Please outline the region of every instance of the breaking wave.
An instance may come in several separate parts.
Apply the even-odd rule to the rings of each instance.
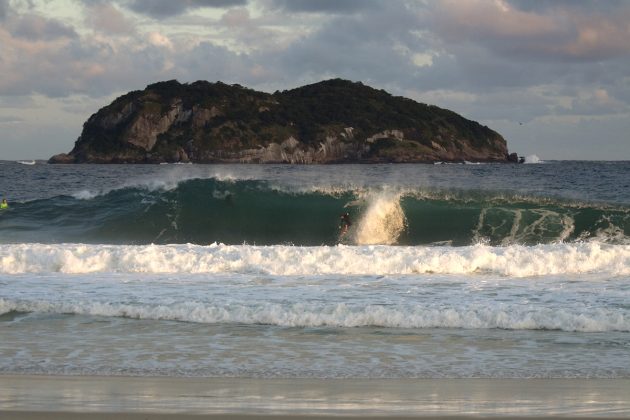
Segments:
[[[463,246],[479,243],[505,246],[517,244],[529,245],[587,241],[617,244],[630,244],[630,208],[539,197],[512,195],[501,192],[426,190],[351,187],[294,189],[276,187],[260,180],[208,179],[158,180],[106,191],[82,191],[70,196],[60,196],[14,204],[0,216],[3,243],[59,243],[170,244],[179,243],[210,244],[214,243],[271,245],[290,244],[303,246],[344,244],[353,245],[383,244],[390,245],[447,245]],[[339,215],[349,212],[353,223],[347,234],[340,236]]]
[[[429,305],[399,306],[331,304],[296,303],[284,305],[272,303],[250,305],[238,303],[218,304],[191,301],[166,305],[154,304],[131,304],[100,302],[53,302],[44,300],[23,302],[0,298],[0,314],[13,311],[24,313],[30,312],[68,314],[204,323],[243,324],[261,324],[288,327],[320,327],[324,326],[341,327],[430,328],[501,329],[520,330],[553,330],[591,332],[616,331],[630,331],[630,312],[617,310],[574,308],[555,308],[535,307],[531,308],[508,304],[492,306],[468,304],[449,307],[442,304],[434,306]]]

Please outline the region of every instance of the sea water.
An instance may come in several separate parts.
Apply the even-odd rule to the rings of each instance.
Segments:
[[[48,165],[38,161],[34,166],[5,161],[0,163],[0,190],[11,206],[0,214],[0,374],[114,375],[275,379],[282,378],[630,378],[630,162],[540,162],[535,164],[437,165]],[[353,224],[345,235],[339,232],[340,214],[348,212]]]

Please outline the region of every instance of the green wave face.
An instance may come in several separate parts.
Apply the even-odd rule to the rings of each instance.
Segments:
[[[127,187],[86,199],[63,196],[17,204],[0,216],[1,241],[5,243],[18,242],[70,242],[127,244],[210,243],[271,245],[275,244],[314,245],[333,245],[339,243],[354,245],[386,244],[391,245],[417,245],[442,244],[458,246],[482,242],[497,245],[554,243],[565,241],[595,240],[612,243],[630,243],[630,209],[550,200],[533,197],[506,197],[499,193],[429,191],[403,191],[348,189],[339,191],[293,191],[275,188],[263,181],[222,181],[215,179],[195,179],[181,182],[175,188],[152,190],[141,187]],[[340,215],[349,212],[352,224],[345,234],[340,233]]]

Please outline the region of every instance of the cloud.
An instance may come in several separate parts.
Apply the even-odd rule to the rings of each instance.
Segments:
[[[168,37],[157,32],[154,32],[150,33],[148,38],[150,43],[155,46],[162,47],[164,47],[168,49],[172,49],[173,48],[173,44],[172,43]]]
[[[284,50],[296,40],[307,34],[302,26],[289,27],[283,17],[277,16],[265,16],[253,17],[247,8],[238,7],[227,10],[213,26],[217,33],[216,38],[223,45],[238,53],[262,55],[272,57]]]
[[[0,22],[4,20],[7,16],[9,9],[9,4],[8,0],[0,0]]]
[[[78,93],[94,97],[143,87],[151,82],[176,78],[181,81],[218,80],[271,90],[289,88],[333,77],[358,80],[399,95],[411,93],[418,100],[433,101],[475,118],[531,119],[550,113],[584,112],[588,99],[581,92],[603,90],[618,102],[598,106],[594,112],[617,112],[630,101],[630,85],[627,80],[630,57],[611,56],[604,65],[600,61],[556,59],[537,49],[536,44],[568,46],[578,37],[566,37],[568,32],[553,25],[560,12],[551,16],[539,15],[539,10],[522,10],[506,1],[419,3],[381,2],[378,8],[364,7],[351,1],[342,7],[354,7],[355,13],[337,13],[333,3],[315,2],[309,7],[329,13],[301,15],[301,19],[293,20],[289,10],[305,9],[307,3],[274,1],[274,5],[284,4],[287,10],[258,8],[238,7],[225,10],[219,18],[210,21],[212,30],[202,33],[182,25],[175,32],[169,25],[144,27],[140,19],[132,21],[127,10],[105,2],[86,3],[86,21],[100,33],[78,36],[72,27],[65,28],[76,37],[55,37],[34,40],[0,30],[0,44],[5,48],[0,65],[0,94],[23,95],[35,92],[53,97]],[[215,6],[228,2],[188,2],[172,2],[184,8]],[[602,13],[590,25],[603,25],[613,17]],[[22,21],[26,16],[10,15],[9,21]],[[98,21],[95,16],[101,12],[111,18]],[[562,11],[565,16],[574,16],[574,9]],[[504,14],[505,22],[493,22]],[[456,97],[475,99],[456,102]],[[126,35],[121,37],[102,36],[110,34]],[[566,18],[568,27],[575,20]],[[545,94],[539,90],[552,86]]]
[[[206,8],[225,8],[235,6],[241,6],[247,4],[247,0],[129,0],[127,3],[130,9],[137,13],[143,14],[155,18],[166,18],[179,15],[193,9]]]
[[[565,9],[572,9],[577,11],[589,13],[605,11],[606,12],[615,11],[624,6],[627,0],[608,0],[604,1],[582,0],[538,0],[534,1],[528,0],[505,0],[510,5],[524,11],[540,13],[546,13],[552,10],[560,8]]]
[[[113,4],[102,2],[95,2],[93,3],[87,3],[85,11],[87,24],[94,30],[110,35],[125,35],[133,33],[135,30],[134,25],[129,18],[124,15],[122,11]]]
[[[516,123],[527,123],[543,115],[548,115],[553,112],[554,108],[561,106],[562,101],[571,101],[554,90],[553,86],[544,86],[542,87],[525,87],[509,88],[491,92],[478,92],[474,93],[457,90],[442,89],[420,92],[410,95],[416,99],[426,103],[434,104],[448,109],[452,109],[470,118],[477,120],[504,120]]]
[[[24,120],[18,117],[12,116],[0,116],[0,126],[4,125],[8,125],[19,124],[23,122],[24,122]]]
[[[601,115],[608,115],[621,114],[630,112],[630,106],[611,95],[606,89],[600,88],[588,89],[582,90],[572,97],[568,104],[555,110],[555,115],[588,115],[592,116]]]
[[[165,25],[159,28],[138,26],[135,30],[126,12],[104,2],[85,4],[84,22],[97,32],[77,31],[52,19],[46,19],[30,13],[37,13],[38,9],[29,9],[29,14],[11,14],[6,25],[0,25],[0,46],[2,53],[0,60],[0,97],[16,97],[38,94],[51,98],[62,98],[76,94],[92,97],[101,97],[141,88],[152,82],[176,78],[186,82],[200,79],[221,80],[244,84],[264,78],[267,73],[264,66],[256,63],[246,54],[235,53],[213,41],[204,40],[203,36],[188,36]],[[227,22],[237,26],[239,19],[245,26],[239,30],[245,38],[249,33],[251,42],[257,41],[254,36],[265,38],[262,32],[248,24],[248,13],[237,10],[216,28],[229,34]],[[114,33],[126,36],[111,37]],[[105,13],[100,19],[96,14]]]
[[[316,30],[296,41],[278,55],[276,65],[282,69],[288,79],[298,83],[315,81],[330,77],[341,77],[353,80],[361,80],[367,83],[376,83],[381,87],[395,84],[399,88],[411,83],[418,68],[414,61],[416,54],[425,53],[427,46],[410,31],[416,29],[415,20],[404,8],[387,6],[394,3],[383,3],[383,7],[378,10],[369,9],[355,15],[339,15],[326,19]]]
[[[225,25],[229,27],[237,27],[250,26],[251,20],[249,11],[245,8],[234,8],[225,12],[221,18],[220,22]]]
[[[41,40],[45,41],[54,40],[60,38],[76,38],[77,34],[72,27],[66,25],[55,19],[47,19],[37,15],[32,14],[25,15],[11,22],[8,26],[14,36],[26,39],[32,41],[37,41]]]
[[[567,44],[558,48],[552,49],[571,58],[592,61],[609,59],[630,54],[630,46],[626,40],[630,38],[630,27],[627,22],[630,20],[630,10],[625,10],[618,16],[575,16],[575,25],[577,29],[577,36]]]
[[[33,108],[35,105],[33,98],[29,95],[30,96],[0,96],[0,113],[5,109],[18,109],[20,110]]]
[[[55,126],[68,146],[57,146],[47,154],[69,149],[87,116],[125,91],[140,89],[155,81],[175,79],[188,83],[199,79],[235,83],[269,91],[286,89],[334,77],[342,77],[450,109],[487,124],[505,134],[512,150],[551,155],[553,148],[569,146],[571,136],[566,135],[567,142],[555,147],[554,127],[561,127],[577,137],[585,135],[568,123],[588,118],[617,120],[617,152],[625,151],[622,135],[630,102],[630,32],[630,3],[622,1],[539,0],[395,1],[356,0],[336,1],[292,0],[180,1],[150,0],[81,1],[85,19],[64,20],[62,7],[43,2],[0,0],[0,108],[6,125],[18,114],[27,123],[11,125],[16,138],[33,138],[29,146],[35,150],[43,126]],[[535,150],[527,151],[532,124],[520,126],[519,122],[543,124]],[[18,109],[16,100],[33,97],[48,104],[45,111],[25,104]],[[196,13],[203,8],[216,8],[215,13]],[[64,104],[68,97],[76,98],[72,105]]]
[[[524,40],[530,38],[538,39],[555,34],[560,30],[550,16],[510,9],[507,4],[501,1],[486,1],[480,0],[460,1],[446,0],[436,4],[431,16],[434,20],[433,26],[437,33],[449,41],[462,42],[467,40],[480,41],[501,41],[505,39],[516,40]]]
[[[630,7],[628,3],[618,3],[614,2],[596,11],[590,7],[586,7],[584,2],[541,2],[538,7],[532,7],[539,2],[510,2],[503,0],[488,1],[482,0],[457,1],[447,0],[437,3],[432,3],[426,16],[426,24],[446,43],[474,44],[481,45],[497,54],[508,55],[514,59],[525,61],[529,60],[572,61],[570,60],[594,61],[626,55],[630,53],[630,44],[624,41],[630,37],[630,28],[627,23],[630,18]]]
[[[281,9],[288,12],[322,13],[341,14],[346,14],[379,7],[379,2],[372,0],[270,0],[266,6],[272,9]]]
[[[32,40],[14,36],[0,28],[0,43],[3,47],[3,55],[0,61],[0,95],[26,95],[37,93],[50,97],[63,97],[77,93],[92,95],[107,95],[114,91],[131,88],[134,84],[143,83],[150,75],[158,76],[163,66],[163,54],[157,47],[133,37],[117,43],[110,39],[102,40],[97,37],[45,39]]]
[[[179,51],[172,58],[179,64],[173,76],[183,81],[206,80],[213,81],[221,81],[229,83],[249,84],[253,81],[250,73],[250,69],[254,68],[256,64],[248,54],[237,54],[224,47],[216,45],[210,42],[202,42],[191,50],[185,52]]]

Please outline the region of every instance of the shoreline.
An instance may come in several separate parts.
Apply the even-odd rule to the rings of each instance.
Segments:
[[[169,418],[180,419],[205,417],[216,419],[272,418],[280,416],[285,419],[342,417],[399,418],[424,418],[429,417],[456,418],[491,417],[498,418],[548,418],[559,417],[602,418],[630,417],[630,379],[269,379],[160,377],[0,375],[0,417],[27,420],[50,418],[128,419],[153,418],[158,419]]]
[[[601,419],[601,417],[565,416],[535,416],[531,417],[525,416],[469,416],[465,415],[457,416],[427,415],[405,416],[373,416],[369,415],[355,416],[331,416],[291,415],[267,415],[211,414],[207,415],[183,414],[133,413],[82,413],[62,412],[58,413],[46,412],[22,412],[18,411],[4,412],[0,411],[0,415],[4,414],[12,420],[136,420],[197,420],[201,419],[216,420],[271,420],[275,419],[288,420],[313,420],[336,419],[340,418],[347,419],[399,420],[439,418],[441,420],[458,420],[488,418],[495,420],[542,420],[555,418],[589,420]],[[627,419],[624,417],[605,417],[609,419]]]

